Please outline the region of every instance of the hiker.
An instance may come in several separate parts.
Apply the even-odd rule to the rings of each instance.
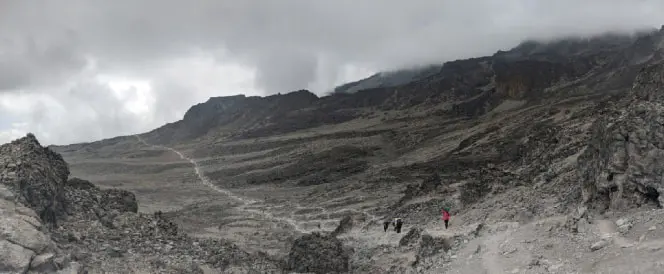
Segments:
[[[397,233],[400,233],[403,222],[401,218],[395,218],[393,221],[394,228]]]
[[[384,227],[384,232],[386,232],[389,227],[390,223],[390,222],[389,220],[385,220],[383,223]]]
[[[445,227],[447,230],[450,217],[449,208],[445,207],[444,207],[442,211],[442,220],[444,221]]]

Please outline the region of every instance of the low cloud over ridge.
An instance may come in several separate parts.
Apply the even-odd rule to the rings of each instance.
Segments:
[[[167,122],[177,120],[188,107],[209,97],[242,93],[253,95],[269,94],[307,88],[321,94],[346,81],[355,80],[377,71],[489,54],[501,49],[507,49],[526,39],[595,34],[607,31],[625,32],[664,24],[664,2],[651,0],[636,1],[600,0],[577,1],[567,0],[552,1],[512,0],[441,1],[351,0],[329,1],[286,0],[282,1],[177,0],[107,1],[95,0],[31,1],[10,0],[0,3],[0,116],[0,141],[4,142],[31,130],[46,143],[72,143],[146,131]]]

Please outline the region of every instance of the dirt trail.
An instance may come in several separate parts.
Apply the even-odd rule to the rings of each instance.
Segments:
[[[491,274],[496,273],[505,273],[504,267],[501,263],[500,246],[501,242],[505,241],[506,238],[510,231],[504,231],[494,235],[490,236],[484,243],[487,251],[483,253],[482,258],[482,263],[483,267],[487,273]]]
[[[192,164],[195,173],[201,183],[206,186],[234,200],[238,201],[242,204],[238,208],[239,210],[250,213],[254,215],[260,215],[269,220],[282,222],[290,225],[297,231],[301,233],[308,233],[313,231],[302,228],[303,223],[295,219],[295,210],[308,209],[317,209],[323,212],[306,214],[304,215],[309,217],[315,215],[324,214],[328,216],[328,218],[333,214],[348,211],[364,215],[371,219],[366,222],[372,222],[381,218],[365,211],[361,211],[352,209],[344,209],[334,212],[330,212],[326,209],[322,207],[304,207],[296,204],[290,217],[280,217],[275,215],[268,211],[272,207],[259,200],[253,199],[246,197],[240,196],[228,190],[219,187],[212,183],[210,179],[205,176],[201,171],[200,167],[194,159],[188,157],[176,149],[159,145],[154,145],[147,143],[144,139],[137,135],[134,135],[139,142],[147,146],[159,149],[168,150],[176,154],[183,160],[185,160]]]
[[[224,194],[232,199],[237,200],[241,202],[246,205],[248,205],[258,202],[255,200],[238,196],[231,192],[227,190],[218,187],[210,182],[210,180],[202,174],[198,163],[194,160],[186,156],[182,153],[172,148],[164,146],[158,145],[152,145],[148,143],[138,135],[135,135],[139,142],[147,146],[156,148],[160,149],[169,150],[176,154],[183,160],[185,160],[191,163],[194,169],[196,175],[203,184],[207,186],[220,193]]]

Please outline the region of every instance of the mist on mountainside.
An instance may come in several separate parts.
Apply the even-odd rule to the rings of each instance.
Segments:
[[[8,53],[0,58],[0,70],[8,77],[0,86],[0,139],[7,141],[33,131],[47,144],[68,144],[143,132],[180,119],[189,107],[212,97],[230,95],[268,95],[306,89],[321,96],[346,83],[357,81],[377,73],[430,65],[439,66],[447,61],[490,55],[500,50],[508,50],[524,40],[596,35],[610,31],[622,33],[659,26],[664,4],[656,0],[637,1],[511,1],[481,0],[460,2],[424,0],[415,3],[396,1],[335,1],[324,3],[290,0],[270,4],[230,1],[195,0],[191,5],[172,0],[162,1],[151,0],[136,2],[124,0],[99,3],[77,0],[38,4],[28,1],[3,1],[0,32],[0,51]],[[384,86],[423,76],[408,73],[402,77],[380,80]]]

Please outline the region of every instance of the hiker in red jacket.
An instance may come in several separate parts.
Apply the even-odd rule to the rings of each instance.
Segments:
[[[443,208],[442,213],[442,220],[444,221],[445,227],[447,230],[450,217],[449,208]]]

